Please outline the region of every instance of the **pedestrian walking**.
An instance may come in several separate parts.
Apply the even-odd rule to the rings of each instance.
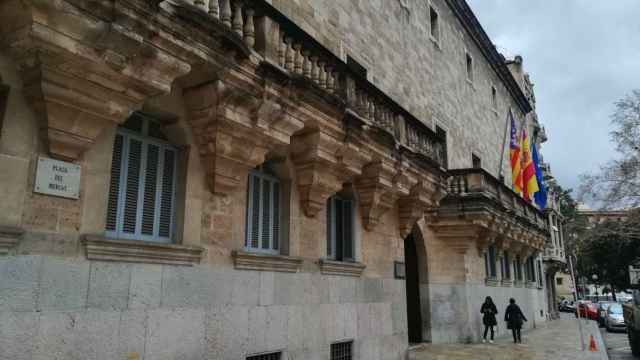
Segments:
[[[489,342],[493,344],[494,336],[494,328],[497,324],[496,315],[498,312],[496,307],[490,296],[487,296],[484,303],[482,305],[480,311],[483,315],[484,333],[482,342],[486,344],[487,334],[490,329],[490,338]]]
[[[525,323],[527,320],[520,308],[516,303],[514,298],[511,298],[505,312],[505,318],[504,318],[507,323],[507,328],[512,330],[513,337],[514,343],[521,342],[521,329],[523,324],[523,320]]]

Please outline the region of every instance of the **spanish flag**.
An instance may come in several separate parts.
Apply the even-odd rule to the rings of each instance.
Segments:
[[[517,134],[517,130],[513,116],[510,110],[509,114],[511,130],[510,133],[510,161],[512,173],[512,183],[513,189],[516,193],[520,194],[522,192],[523,186],[521,154],[521,144],[518,138]]]
[[[531,202],[535,193],[539,191],[538,182],[536,176],[535,166],[532,160],[531,149],[528,136],[526,129],[526,125],[523,125],[522,132],[522,165],[523,187],[523,196],[526,201]]]

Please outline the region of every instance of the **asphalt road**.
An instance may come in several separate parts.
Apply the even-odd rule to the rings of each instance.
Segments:
[[[606,344],[610,360],[637,360],[639,359],[632,356],[628,341],[628,337],[626,333],[622,332],[608,332],[603,328],[600,329],[604,340]]]

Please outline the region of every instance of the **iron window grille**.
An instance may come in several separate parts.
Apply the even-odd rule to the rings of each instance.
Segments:
[[[353,341],[345,341],[347,342],[342,342],[331,344],[331,355],[330,360],[353,360],[352,347]]]
[[[282,353],[280,352],[272,352],[274,353],[269,353],[257,355],[254,355],[246,357],[246,360],[281,360],[281,357]]]
[[[280,242],[280,227],[281,203],[280,199],[281,187],[279,179],[271,172],[265,164],[251,171],[248,177],[247,198],[246,229],[246,235],[245,246],[247,250],[252,251],[279,254]]]
[[[336,195],[331,197],[327,201],[327,218],[326,222],[327,226],[327,257],[334,260],[341,261],[355,261],[354,250],[355,226],[354,228],[355,218],[354,200],[346,199]]]
[[[177,150],[163,137],[159,124],[135,112],[125,124],[118,129],[114,142],[106,224],[106,233],[107,237],[168,243],[172,241],[174,230],[176,170]]]

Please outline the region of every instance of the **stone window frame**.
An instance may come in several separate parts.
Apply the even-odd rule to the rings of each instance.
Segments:
[[[491,100],[490,98],[491,104],[491,108],[492,112],[496,115],[498,115],[498,93],[497,88],[495,84],[491,84],[490,88],[490,92]]]
[[[205,253],[204,248],[200,246],[183,244],[183,239],[186,193],[186,187],[188,172],[186,164],[189,162],[190,146],[182,143],[180,134],[169,131],[164,133],[168,138],[167,142],[171,144],[176,150],[176,160],[174,192],[174,205],[173,214],[174,228],[170,243],[153,242],[142,240],[135,240],[107,237],[105,227],[95,233],[86,233],[81,238],[87,260],[109,261],[187,266],[192,266],[200,263]],[[178,123],[178,119],[171,114],[151,112],[146,109],[138,113],[158,121],[161,127],[172,126]],[[115,136],[117,132],[114,128],[112,139],[115,145]],[[109,163],[107,171],[111,172],[111,163]],[[107,207],[105,203],[104,211],[106,216]]]
[[[176,221],[178,196],[177,184],[179,175],[178,163],[180,159],[180,149],[168,140],[155,137],[150,135],[150,127],[151,122],[160,123],[155,119],[142,113],[133,113],[141,119],[141,132],[134,131],[122,126],[118,127],[115,137],[121,136],[123,140],[135,140],[141,142],[140,179],[139,189],[146,188],[146,184],[142,184],[146,176],[142,173],[143,169],[147,165],[143,155],[150,145],[158,147],[158,164],[161,168],[165,164],[162,152],[173,152],[173,172],[171,180],[170,199],[169,234],[166,238],[159,235],[146,235],[138,232],[138,228],[143,226],[136,221],[136,233],[132,234],[121,231],[122,223],[124,215],[120,212],[124,210],[126,204],[122,203],[126,197],[122,186],[129,181],[125,177],[129,162],[129,159],[122,158],[120,179],[118,181],[118,199],[116,203],[116,227],[112,230],[105,230],[105,236],[109,238],[123,240],[144,241],[156,243],[172,244],[176,243],[177,235]],[[161,216],[162,188],[164,183],[159,175],[156,181],[154,214],[154,218]],[[143,206],[145,196],[144,191],[139,192],[136,204],[136,219],[142,221]],[[122,147],[123,154],[128,145],[123,142]],[[160,217],[155,225],[155,219],[153,227],[160,226]],[[114,140],[114,154],[116,144]],[[111,209],[108,205],[107,212]],[[113,190],[110,185],[109,191]],[[160,159],[164,161],[160,164]]]
[[[361,276],[366,266],[359,261],[361,257],[360,254],[361,245],[360,240],[361,236],[360,231],[362,227],[358,213],[359,207],[357,195],[353,189],[348,184],[343,189],[327,199],[327,204],[325,207],[325,222],[324,227],[326,232],[324,237],[325,241],[323,246],[325,257],[319,259],[318,263],[321,273],[331,275],[353,276],[357,277]],[[330,220],[328,219],[329,213],[328,205],[330,200],[336,197],[352,201],[352,209],[350,218],[352,219],[351,227],[352,235],[352,242],[351,247],[353,256],[350,258],[337,258],[328,253],[328,241],[330,241],[329,231]]]
[[[442,28],[440,12],[433,2],[429,1],[428,5],[429,13],[429,38],[436,46],[439,50],[441,48]],[[432,22],[435,18],[435,24]]]
[[[484,252],[485,274],[485,281],[486,285],[493,286],[498,286],[498,272],[497,268],[498,250],[496,244],[490,244]]]
[[[247,217],[249,209],[249,174],[247,172],[245,209],[244,226],[245,232],[241,249],[232,251],[232,256],[235,270],[271,271],[278,272],[289,272],[293,273],[297,272],[301,269],[303,261],[301,257],[293,256],[289,255],[290,247],[290,238],[289,234],[291,205],[291,193],[292,191],[290,171],[292,171],[291,164],[289,164],[285,156],[273,156],[267,156],[266,160],[258,167],[269,164],[271,173],[279,180],[280,186],[280,208],[279,215],[280,219],[279,240],[278,238],[279,247],[278,251],[257,251],[246,246],[249,235],[247,231],[248,230]]]
[[[475,78],[475,63],[473,55],[471,55],[470,51],[467,49],[465,49],[465,63],[465,73],[466,77],[465,78],[467,83],[468,83],[473,87],[474,82]]]

